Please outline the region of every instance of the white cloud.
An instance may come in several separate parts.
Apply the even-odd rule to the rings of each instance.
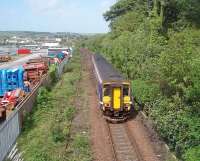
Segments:
[[[72,0],[36,0],[25,0],[26,3],[33,13],[34,15],[41,16],[46,16],[54,18],[59,18],[57,19],[73,16],[71,17],[78,15],[76,14],[80,14],[80,8],[79,4],[75,2]]]
[[[25,0],[25,1],[34,13],[35,12],[41,12],[39,13],[43,12],[42,13],[50,11],[56,9],[60,9],[58,8],[62,7],[62,0]]]
[[[88,3],[90,3],[90,0],[86,2],[79,0],[24,0],[25,4],[27,5],[31,12],[31,15],[35,18],[37,18],[39,23],[35,26],[38,28],[47,28],[46,30],[56,31],[57,30],[61,31],[65,30],[83,32],[99,32],[108,31],[107,23],[104,20],[102,14],[108,10],[116,1],[117,0],[100,0],[96,2],[91,2],[92,4],[88,5]],[[44,22],[44,24],[42,23],[40,22]]]
[[[103,0],[100,5],[103,12],[105,12],[117,1],[115,0]]]

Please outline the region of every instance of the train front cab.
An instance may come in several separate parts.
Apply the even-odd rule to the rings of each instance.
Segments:
[[[102,105],[104,113],[107,116],[115,118],[122,118],[126,116],[131,112],[132,104],[131,94],[130,83],[128,82],[104,82],[102,86],[103,86],[102,91],[103,89],[102,100]]]

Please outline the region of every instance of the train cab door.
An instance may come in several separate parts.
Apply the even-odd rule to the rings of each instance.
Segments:
[[[119,110],[121,105],[121,88],[119,87],[114,87],[113,90],[113,106],[114,110]]]

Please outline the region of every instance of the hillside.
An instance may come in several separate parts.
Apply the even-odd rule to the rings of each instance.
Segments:
[[[105,20],[109,22],[111,31],[107,34],[92,36],[83,41],[82,46],[87,47],[94,51],[102,53],[106,58],[128,78],[132,80],[133,94],[138,100],[148,106],[143,109],[150,118],[154,121],[155,127],[158,132],[163,139],[176,154],[179,159],[189,161],[197,161],[200,157],[200,130],[199,126],[200,118],[200,49],[199,45],[200,43],[200,2],[197,0],[150,0],[146,1],[142,0],[119,0],[104,15]]]

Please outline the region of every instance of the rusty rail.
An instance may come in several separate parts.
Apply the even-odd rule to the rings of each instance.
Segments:
[[[126,123],[117,124],[107,123],[109,131],[111,141],[113,149],[113,153],[114,161],[142,161],[142,157],[141,157],[139,152],[135,144],[134,143],[133,139],[130,134],[127,127]]]

